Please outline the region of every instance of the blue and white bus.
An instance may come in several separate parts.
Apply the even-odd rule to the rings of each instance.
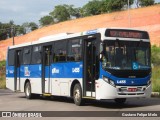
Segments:
[[[94,99],[98,100],[113,99],[119,103],[124,103],[127,98],[135,98],[150,97],[151,93],[151,61],[150,42],[148,33],[145,31],[131,29],[105,28],[97,29],[73,34],[65,33],[57,35],[49,36],[45,37],[33,42],[29,43],[12,46],[8,47],[8,51],[6,69],[6,87],[14,91],[19,91],[25,93],[26,98],[31,99],[34,95],[51,96],[60,96],[73,97],[74,101],[76,105],[82,105],[86,99]]]

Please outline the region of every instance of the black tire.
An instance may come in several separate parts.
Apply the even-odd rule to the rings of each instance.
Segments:
[[[115,102],[119,104],[124,104],[126,102],[126,98],[118,98],[114,100],[116,101]]]
[[[73,95],[74,103],[79,106],[83,105],[84,104],[84,100],[82,98],[82,90],[80,84],[76,84],[74,87],[73,91]]]
[[[32,99],[33,98],[33,94],[31,92],[31,87],[30,82],[27,82],[25,85],[25,95],[27,99]]]

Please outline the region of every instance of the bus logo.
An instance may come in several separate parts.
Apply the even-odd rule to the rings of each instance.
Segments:
[[[75,73],[79,73],[80,72],[80,68],[72,68],[72,72]]]
[[[52,70],[52,74],[57,73],[59,73],[59,69],[53,68]]]
[[[30,70],[29,72],[28,67],[24,67],[24,76],[30,76]]]

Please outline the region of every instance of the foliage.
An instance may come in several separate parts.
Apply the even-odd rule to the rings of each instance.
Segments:
[[[25,34],[36,29],[38,29],[38,25],[36,23],[32,22],[28,23],[28,22],[21,24],[23,25],[17,25],[13,23],[15,22],[11,20],[9,23],[1,23],[0,21],[0,40],[4,40],[8,38],[10,38],[14,36],[24,35]]]
[[[155,67],[156,66],[159,65],[160,67],[160,47],[152,46],[151,51],[151,61]]]
[[[5,79],[5,65],[6,61],[4,60],[2,61],[0,61],[0,88],[5,88],[6,84]]]
[[[102,13],[102,10],[104,2],[105,1],[93,0],[91,1],[90,1],[85,5],[84,6],[82,9],[83,9],[83,16],[97,15]]]
[[[115,1],[111,0],[104,0],[104,5],[102,9],[103,12],[109,12],[121,10],[125,7],[123,6],[127,6],[128,4],[128,0],[113,0]],[[130,0],[129,3],[130,6],[133,4],[134,0]]]
[[[67,9],[65,5],[59,5],[55,6],[55,7],[54,11],[50,12],[50,15],[54,18],[56,22],[60,22],[65,21],[70,19],[70,15],[68,10]]]
[[[155,92],[160,92],[160,66],[154,66],[152,69],[152,91]]]
[[[80,8],[74,8],[74,5],[68,5],[64,4],[63,6],[65,7],[68,12],[70,16],[70,18],[74,17],[79,18],[80,16],[80,12],[79,14]]]
[[[65,5],[59,5],[55,6],[55,8],[52,12],[48,13],[50,14],[50,18],[49,16],[44,18],[47,19],[50,21],[50,22],[46,25],[51,24],[55,22],[62,22],[73,18],[77,18],[81,17],[81,13],[80,12],[81,8],[74,8],[74,7],[73,5],[69,5],[63,4]],[[43,27],[44,25],[42,24],[43,20],[41,17],[40,23]],[[54,22],[51,22],[52,21]]]
[[[141,5],[141,7],[145,6],[149,6],[154,4],[158,4],[154,2],[156,1],[154,0],[135,0],[135,3],[138,9]]]
[[[160,47],[152,46],[151,51],[151,61],[153,65],[152,68],[152,91],[155,92],[160,92]]]
[[[139,0],[139,5],[142,6],[149,6],[154,4],[155,2],[155,0]]]
[[[3,67],[5,67],[6,61],[4,60],[2,61],[0,61],[0,69]]]
[[[38,29],[38,25],[36,23],[32,22],[31,23],[30,21],[29,26],[32,32],[33,31],[35,30]]]
[[[23,33],[25,34],[35,30],[38,29],[38,25],[36,23],[32,22],[28,23],[30,22],[26,22],[24,23],[23,23],[21,27],[23,28]]]
[[[6,39],[10,37],[12,37],[11,28],[12,28],[12,24],[8,23],[0,23],[0,40],[2,40]]]
[[[42,17],[39,21],[41,26],[44,26],[49,25],[53,23],[54,23],[54,21],[52,17],[53,16],[46,16]]]

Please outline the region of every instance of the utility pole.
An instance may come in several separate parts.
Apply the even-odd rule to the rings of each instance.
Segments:
[[[12,33],[12,39],[13,37],[12,41],[13,39],[12,43],[14,45],[15,44],[14,40],[15,30],[14,24],[11,29]]]

